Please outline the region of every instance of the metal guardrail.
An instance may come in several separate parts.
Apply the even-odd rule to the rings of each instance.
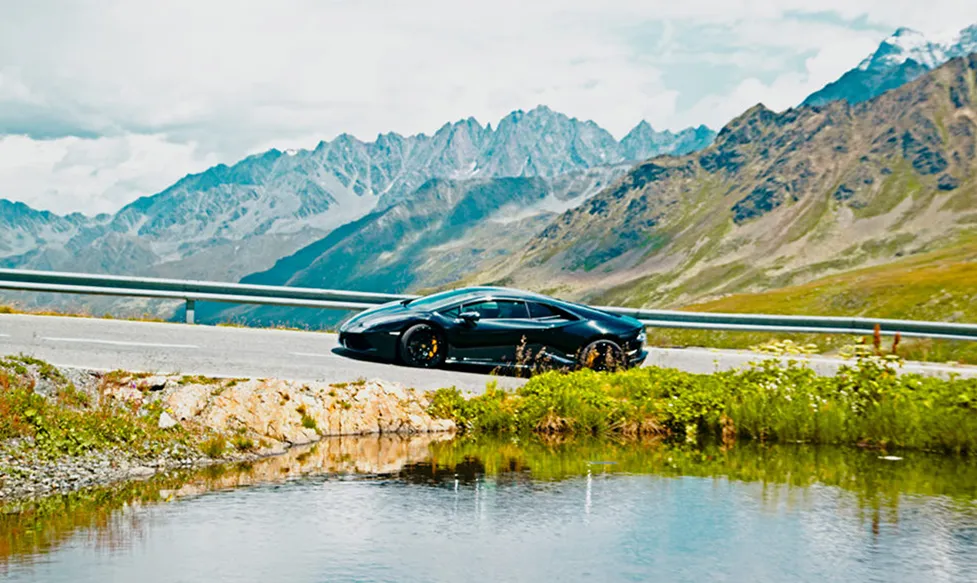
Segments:
[[[361,310],[385,303],[419,296],[324,289],[211,282],[7,269],[0,269],[0,288],[5,290],[156,298],[186,301],[186,323],[194,323],[195,302],[202,301],[350,310]],[[886,319],[774,315],[714,313],[664,310],[647,310],[601,306],[600,310],[636,318],[648,327],[794,333],[873,334],[877,324],[882,334],[957,340],[977,340],[977,324],[965,324]]]
[[[877,324],[882,335],[893,336],[898,333],[902,336],[957,340],[977,340],[977,324],[963,324],[938,322],[850,317],[830,317],[756,314],[743,314],[633,309],[613,307],[599,307],[599,309],[635,318],[650,327],[740,331],[764,331],[768,332],[872,335]]]
[[[418,296],[353,291],[182,280],[7,269],[0,269],[0,289],[23,291],[101,295],[181,300],[186,301],[186,322],[193,324],[195,316],[195,302],[202,301],[229,303],[257,304],[330,309],[363,310],[384,303]]]

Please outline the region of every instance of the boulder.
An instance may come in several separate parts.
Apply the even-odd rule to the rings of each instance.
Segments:
[[[158,427],[162,429],[168,429],[173,427],[177,425],[178,423],[170,414],[165,411],[161,413],[158,423]]]

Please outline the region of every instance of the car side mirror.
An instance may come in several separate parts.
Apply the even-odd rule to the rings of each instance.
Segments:
[[[472,324],[476,322],[480,319],[480,313],[473,311],[468,311],[460,313],[459,318],[463,320],[467,323]]]

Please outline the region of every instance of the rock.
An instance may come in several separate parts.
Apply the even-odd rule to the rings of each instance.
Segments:
[[[192,418],[198,415],[207,405],[212,392],[211,388],[200,385],[189,385],[176,388],[173,393],[166,396],[164,400],[167,407],[178,420],[184,421]]]
[[[164,411],[160,416],[158,424],[158,428],[165,429],[171,428],[177,425],[178,423],[170,414]]]
[[[135,466],[130,468],[126,475],[132,478],[142,478],[151,476],[156,473],[156,469],[151,467],[145,466]]]
[[[954,190],[960,186],[960,180],[953,176],[949,174],[943,174],[938,181],[938,189],[942,191],[950,191]]]
[[[158,391],[162,390],[166,387],[168,380],[166,377],[160,376],[152,376],[140,380],[138,383],[138,387],[152,391]]]
[[[36,382],[34,388],[34,392],[46,398],[52,398],[56,396],[58,391],[58,384],[46,378],[39,378]]]
[[[105,395],[107,398],[127,403],[143,403],[143,393],[133,384],[130,385],[114,387],[106,390]]]

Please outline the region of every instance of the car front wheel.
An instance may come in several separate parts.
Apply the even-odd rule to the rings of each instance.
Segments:
[[[589,368],[598,371],[604,371],[617,370],[624,367],[623,351],[618,344],[610,340],[604,339],[600,339],[589,344],[580,352],[580,365],[585,368]]]
[[[427,324],[418,324],[408,329],[401,337],[400,344],[400,355],[405,364],[416,367],[431,368],[439,366],[444,362],[447,348],[442,336],[435,328]]]

